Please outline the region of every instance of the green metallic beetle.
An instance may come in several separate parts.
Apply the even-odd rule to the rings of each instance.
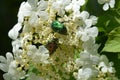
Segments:
[[[61,34],[66,34],[67,32],[67,30],[63,23],[60,22],[56,20],[52,22],[51,27],[53,30],[53,31],[57,32]]]

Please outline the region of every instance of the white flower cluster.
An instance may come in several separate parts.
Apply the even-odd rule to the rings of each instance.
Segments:
[[[82,18],[84,24],[78,28],[77,34],[83,42],[82,46],[84,50],[84,51],[81,52],[79,56],[80,57],[76,59],[76,63],[78,67],[80,67],[78,71],[78,73],[74,73],[77,79],[78,80],[98,80],[100,79],[101,80],[103,78],[101,76],[101,79],[99,78],[98,75],[110,73],[115,73],[115,71],[111,64],[113,62],[109,63],[107,57],[104,55],[99,55],[97,51],[99,47],[99,45],[95,43],[95,38],[96,38],[98,34],[98,30],[97,27],[93,26],[94,25],[97,23],[97,18],[94,16],[89,16],[89,13],[85,11],[84,11],[79,14],[80,18]],[[112,78],[114,77],[110,78],[110,79],[114,79]]]
[[[0,69],[4,71],[5,73],[3,76],[5,80],[34,80],[32,79],[39,80],[72,80],[103,80],[103,77],[110,78],[108,79],[113,80],[115,79],[114,75],[111,74],[116,72],[115,71],[113,67],[113,62],[109,63],[107,57],[103,55],[99,55],[97,51],[99,46],[99,45],[95,43],[95,39],[98,35],[98,30],[96,26],[95,25],[97,22],[97,17],[89,14],[87,11],[80,11],[81,7],[85,4],[85,0],[39,0],[41,1],[35,0],[27,0],[27,2],[23,2],[20,6],[20,8],[18,14],[18,23],[9,31],[8,36],[12,39],[13,39],[12,43],[13,51],[12,49],[13,54],[8,52],[5,59],[3,56],[0,56]],[[79,54],[79,57],[75,58],[73,57]],[[114,6],[113,5],[112,6],[110,2],[110,7]],[[77,51],[77,54],[75,54],[75,51]],[[102,4],[105,3],[104,1]]]

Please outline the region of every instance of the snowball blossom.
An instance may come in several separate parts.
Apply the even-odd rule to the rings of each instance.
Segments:
[[[108,58],[99,54],[98,53],[99,44],[96,44],[96,40],[95,40],[98,35],[98,29],[96,25],[98,19],[95,15],[90,15],[88,11],[81,10],[81,8],[86,2],[86,0],[27,0],[26,2],[22,2],[19,9],[18,14],[18,23],[9,31],[8,36],[13,40],[12,43],[12,53],[8,52],[6,55],[6,58],[2,56],[0,56],[0,69],[6,73],[3,76],[4,80],[109,80],[107,79],[112,80],[117,79],[115,76],[115,70],[113,66],[107,59]],[[106,10],[110,7],[108,7],[109,4],[111,8],[114,7],[114,0],[104,1],[99,0],[99,3],[104,4],[105,2],[104,10]]]
[[[103,6],[103,10],[106,11],[109,9],[109,5],[111,8],[114,8],[115,4],[115,0],[98,0],[99,5],[100,4],[105,4]]]

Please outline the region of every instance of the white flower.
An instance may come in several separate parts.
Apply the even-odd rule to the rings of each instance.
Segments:
[[[79,14],[75,14],[73,17],[73,20],[76,26],[82,26],[84,23],[83,19]]]
[[[85,4],[85,0],[72,0],[72,2],[67,6],[65,8],[66,11],[73,11],[73,14],[81,12],[80,11],[80,6],[83,6]]]
[[[112,66],[114,65],[110,65],[114,63],[109,63],[107,66],[104,62],[100,62],[99,64],[99,68],[101,68],[101,70],[103,73],[107,73],[107,72],[111,73],[115,73],[115,70]]]
[[[92,15],[91,15],[89,19],[92,20],[92,25],[95,25],[97,22],[98,18],[96,16]]]
[[[94,80],[94,79],[98,74],[99,73],[95,70],[91,68],[85,68],[83,69],[84,68],[78,70],[78,75],[77,80]]]
[[[38,50],[34,45],[29,45],[28,48],[28,53],[27,51],[28,56],[32,59],[33,62],[38,63],[48,63],[48,60],[47,60],[49,57],[49,52],[44,46],[40,46]]]
[[[98,33],[98,31],[97,27],[88,27],[82,28],[84,27],[79,27],[77,34],[77,36],[81,38],[82,41],[86,41],[90,39],[91,38],[93,38],[97,37]]]
[[[21,23],[18,23],[8,32],[8,36],[12,39],[16,39],[18,37],[20,29],[22,28]]]
[[[96,24],[97,22],[97,17],[93,16],[89,16],[89,13],[86,11],[81,12],[80,14],[76,15],[73,17],[73,21],[77,19],[75,18],[79,18],[80,19],[79,24],[81,21],[81,25],[79,25],[80,27],[79,26],[77,33],[76,31],[77,36],[81,38],[82,41],[86,41],[90,39],[90,38],[94,38],[98,35],[98,31],[97,27],[93,26],[95,27],[91,27],[91,26]]]
[[[113,66],[113,62],[108,62],[108,60],[106,56],[105,55],[101,55],[100,60],[101,58],[101,61],[98,66],[98,68],[100,68],[103,73],[107,73],[107,72],[111,73],[115,73],[115,69],[111,66]]]
[[[83,26],[87,27],[91,27],[91,26],[96,24],[97,22],[97,17],[92,15],[90,16],[88,12],[86,11],[82,11],[79,15],[78,13],[79,17],[81,17],[84,22]]]
[[[19,49],[22,47],[21,41],[18,39],[14,40],[16,41],[12,41],[12,43],[13,51],[12,49],[13,53],[19,53],[23,50]]]
[[[18,71],[17,68],[16,61],[12,61],[9,66],[9,68],[8,73],[3,74],[3,78],[6,80],[16,80],[23,79],[25,77],[26,73],[25,71]]]
[[[100,58],[101,62],[105,62],[103,63],[107,64],[109,63],[107,56],[103,55],[101,55]]]
[[[4,71],[5,72],[7,72],[9,68],[10,63],[13,61],[13,55],[9,52],[7,52],[6,55],[6,59],[2,56],[0,56],[0,69]]]
[[[24,17],[28,17],[30,19],[28,20],[29,24],[31,24],[33,26],[37,26],[39,22],[39,18],[43,20],[45,19],[46,21],[48,19],[48,15],[46,11],[45,10],[47,7],[47,1],[41,0],[38,5],[38,0],[28,0],[28,2],[23,2],[20,7],[18,14],[18,22],[22,23],[24,19]]]
[[[24,53],[22,40],[21,39],[17,39],[13,41],[12,42],[12,47],[13,47],[12,51],[15,57],[15,60],[19,62],[21,64],[25,64],[23,62],[23,58],[21,57]],[[22,39],[23,39],[23,38],[22,37]]]
[[[88,12],[86,11],[82,11],[81,13],[77,13],[73,14],[73,20],[76,26],[81,27],[81,26],[84,27],[91,27],[91,26],[96,24],[97,22],[98,17],[97,19],[97,17],[92,15],[90,16]]]
[[[8,52],[7,54],[6,52],[6,59],[2,56],[0,56],[0,63],[1,61],[0,65],[0,69],[4,71],[5,72],[7,73],[3,74],[3,78],[6,80],[18,80],[23,77],[25,76],[25,72],[23,71],[19,72],[18,70],[17,72],[17,67],[16,62],[13,58],[13,55],[12,54]]]
[[[115,0],[98,0],[99,5],[100,4],[105,4],[103,6],[103,10],[106,11],[109,9],[109,5],[111,8],[114,8],[115,2]]]
[[[80,53],[80,58],[77,58],[76,61],[77,66],[88,66],[97,65],[99,63],[100,59],[99,57],[101,57],[99,55],[95,54],[93,55],[88,52],[85,50],[84,51]]]
[[[80,58],[77,58],[76,60],[76,64],[79,66],[91,65],[92,63],[92,61],[90,59],[90,54],[86,51],[84,51],[80,53]]]
[[[89,14],[87,11],[82,11],[80,14],[81,18],[82,16],[83,21],[87,20],[88,19],[90,15]]]
[[[19,9],[18,16],[18,22],[23,23],[24,17],[26,16],[30,16],[32,10],[30,4],[27,3],[29,2],[22,2]]]
[[[57,13],[59,16],[63,17],[65,13],[65,9],[64,11],[65,6],[69,4],[70,2],[70,0],[56,0],[56,2],[53,2],[52,7]]]
[[[82,45],[84,49],[85,50],[92,54],[96,55],[98,51],[99,45],[97,44],[95,44],[95,39],[91,38],[90,39],[84,42],[83,43]]]

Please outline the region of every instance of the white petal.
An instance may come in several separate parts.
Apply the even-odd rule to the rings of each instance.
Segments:
[[[58,15],[62,17],[64,16],[65,12],[63,8],[60,8],[58,12]]]
[[[109,4],[111,8],[114,8],[115,2],[115,0],[110,0]]]
[[[2,63],[6,63],[6,61],[5,57],[1,56],[0,57],[0,62]]]
[[[113,67],[109,67],[108,70],[110,73],[114,73],[115,71]]]
[[[87,20],[85,19],[89,18],[89,13],[86,11],[82,11],[80,15],[83,19],[83,20]]]
[[[106,2],[103,6],[103,10],[106,11],[109,9],[109,4],[107,3]]]
[[[12,61],[9,66],[8,74],[9,73],[13,75],[16,75],[17,71],[16,73],[16,61]]]
[[[3,64],[5,63],[0,63],[0,69],[5,72],[9,71],[8,70],[8,66],[7,63]]]
[[[82,52],[80,54],[81,59],[86,59],[86,60],[90,58],[90,54],[86,51]]]
[[[39,15],[40,19],[43,20],[48,20],[49,16],[47,12],[45,11],[41,11],[36,14]]]
[[[107,1],[105,0],[98,0],[99,5],[100,4],[103,4]]]
[[[45,9],[46,9],[48,5],[47,1],[43,0],[40,0],[39,4],[37,9],[41,11],[45,11]]]
[[[45,54],[49,52],[44,46],[40,46],[39,49],[40,53]]]
[[[25,2],[21,3],[18,14],[17,17],[18,15],[18,21],[19,23],[23,23],[24,17],[26,16],[30,16],[31,14],[32,9],[30,5],[29,6],[28,2]]]
[[[108,69],[106,68],[108,67],[104,67],[100,70],[104,73],[106,73]]]
[[[38,50],[37,49],[36,46],[32,45],[29,45],[28,48],[28,50],[34,53]]]
[[[92,77],[92,69],[90,68],[86,68],[84,69],[79,73],[78,71],[78,80],[92,80],[88,78]]]
[[[9,73],[7,73],[3,74],[3,76],[4,80],[11,80],[11,76],[12,77]]]
[[[98,35],[98,31],[97,27],[93,27],[88,30],[90,36],[94,38]]]
[[[38,3],[38,0],[27,0],[28,3],[34,8],[36,8]]]
[[[70,4],[71,2],[71,0],[62,0],[62,2],[64,5],[65,6]]]
[[[74,12],[78,12],[80,9],[79,3],[78,5],[76,2],[76,5],[73,5],[73,10]]]
[[[85,21],[86,27],[91,27],[92,25],[92,20],[90,19],[86,19]]]
[[[7,51],[6,56],[8,62],[9,64],[12,60],[13,62],[13,57],[12,53],[8,52]]]
[[[78,72],[81,76],[81,73],[82,75],[83,69],[79,69]]]
[[[104,62],[100,62],[99,64],[99,68],[106,66]]]
[[[97,65],[99,62],[99,56],[95,55],[91,56],[91,58],[92,61],[94,62],[92,63]]]
[[[115,64],[113,62],[109,62],[109,66],[113,66]]]
[[[18,23],[8,32],[8,36],[12,39],[16,39],[18,37],[19,33],[19,31],[22,27],[20,23]]]
[[[85,68],[84,71],[84,75],[87,75],[87,77],[91,77],[89,76],[92,75],[92,69],[90,68]]]
[[[35,27],[39,25],[39,21],[38,17],[36,13],[32,13],[34,14],[30,16],[32,17],[29,18],[29,24],[33,27]],[[28,30],[26,31],[29,31],[30,27],[31,26],[26,26]]]
[[[41,61],[45,63],[48,63],[47,59],[49,58],[49,54],[42,54],[41,57]]]
[[[84,34],[82,34],[81,40],[84,41],[90,40],[89,39],[89,37],[85,31]]]
[[[72,9],[72,4],[69,4],[69,5],[65,7],[66,12],[67,11],[71,11]]]
[[[21,46],[21,44],[20,40],[16,39],[15,41],[12,41],[13,53],[17,53],[15,52],[18,51]]]
[[[109,61],[108,60],[108,59],[105,55],[101,55],[100,58],[101,61],[105,61],[104,62],[107,66]]]
[[[19,9],[18,13],[17,17],[18,15],[18,22],[22,23],[24,19],[23,12],[22,14],[23,7],[25,4],[25,2],[22,2]]]
[[[91,21],[92,19],[92,25],[95,25],[97,22],[98,18],[97,17],[92,15],[93,16],[90,16]]]
[[[80,0],[78,1],[81,6],[85,4],[85,0]]]
[[[74,15],[73,18],[73,20],[77,26],[80,26],[84,24],[84,21],[82,19],[79,15]]]

